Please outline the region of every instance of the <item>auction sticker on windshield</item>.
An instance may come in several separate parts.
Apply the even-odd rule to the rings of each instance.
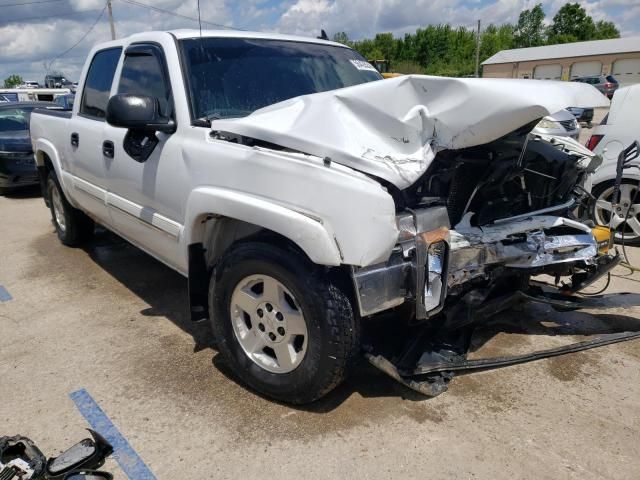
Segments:
[[[377,71],[369,62],[363,60],[351,59],[350,58],[350,62],[359,70]]]

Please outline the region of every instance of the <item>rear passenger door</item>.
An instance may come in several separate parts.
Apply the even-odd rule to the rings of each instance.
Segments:
[[[105,160],[102,149],[103,132],[105,125],[106,108],[116,69],[123,49],[119,47],[97,51],[91,61],[82,90],[81,97],[77,112],[70,123],[71,129],[66,140],[69,144],[68,151],[72,160],[69,165],[69,170],[72,176],[73,196],[83,208],[96,216],[103,222],[108,224],[109,217],[106,205],[106,194],[107,188],[105,174]]]
[[[104,142],[108,142],[113,148],[113,157],[106,163],[108,182],[108,203],[114,228],[123,236],[171,266],[179,269],[180,261],[178,242],[182,226],[180,195],[175,194],[187,188],[181,176],[181,152],[178,135],[155,132],[158,143],[149,157],[143,162],[136,161],[125,151],[124,146],[127,129],[113,126],[107,124],[104,131]],[[117,94],[149,95],[158,99],[161,116],[175,119],[171,84],[162,46],[154,43],[137,43],[129,46],[125,51],[117,87]]]

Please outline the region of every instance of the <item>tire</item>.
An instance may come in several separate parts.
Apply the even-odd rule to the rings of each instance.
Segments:
[[[272,399],[294,404],[310,403],[324,396],[344,380],[359,351],[359,326],[350,302],[343,292],[333,285],[324,271],[309,262],[301,253],[260,242],[239,243],[225,254],[212,274],[209,290],[209,305],[213,330],[219,351],[234,373],[251,388]],[[254,341],[254,347],[246,347]],[[280,332],[279,325],[285,325]],[[273,285],[281,285],[274,290]]]
[[[54,171],[51,171],[48,176],[47,183],[47,195],[53,222],[58,238],[64,245],[71,246],[77,246],[91,238],[94,232],[95,225],[92,219],[79,210],[71,206],[64,195]]]
[[[626,224],[622,224],[615,228],[614,241],[619,244],[623,243],[629,246],[636,246],[640,245],[640,208],[629,207],[630,204],[640,205],[640,195],[638,183],[639,182],[623,178],[621,184],[621,213],[623,218],[626,212],[630,211],[627,221],[633,221],[633,225]],[[608,181],[594,186],[592,193],[596,200],[592,206],[590,213],[590,217],[595,224],[608,226],[611,215],[608,209],[601,206],[610,206],[614,187],[614,181]]]

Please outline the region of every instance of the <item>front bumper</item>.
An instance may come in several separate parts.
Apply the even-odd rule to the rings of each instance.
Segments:
[[[562,217],[533,214],[524,218],[505,219],[488,226],[476,227],[460,224],[453,229],[443,224],[437,226],[430,220],[443,222],[441,207],[433,207],[429,215],[421,215],[429,220],[416,227],[422,233],[416,233],[412,239],[400,241],[387,262],[363,268],[353,268],[353,280],[361,316],[369,316],[403,304],[408,301],[416,302],[416,320],[423,320],[434,316],[442,310],[448,293],[463,289],[465,284],[472,281],[490,281],[511,270],[534,275],[544,273],[561,273],[576,265],[597,270],[599,245],[590,228],[578,222]],[[420,227],[435,227],[422,232]],[[418,217],[416,225],[422,221]]]

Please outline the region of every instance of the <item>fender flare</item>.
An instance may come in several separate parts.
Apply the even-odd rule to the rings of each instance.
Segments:
[[[43,153],[47,155],[51,161],[57,174],[59,175],[61,170],[61,161],[56,148],[53,143],[46,139],[42,138],[37,138],[34,143],[34,149],[36,156],[36,160],[37,166],[44,166],[44,161],[40,154]]]
[[[60,156],[56,147],[52,142],[44,138],[40,137],[33,142],[35,158],[37,167],[44,167],[44,160],[41,154],[46,154],[50,160],[57,177],[61,185],[67,199],[71,204],[75,206],[73,200],[68,193],[71,189],[69,184],[69,180],[64,173]]]
[[[227,217],[246,222],[272,231],[284,236],[300,247],[313,262],[320,265],[337,266],[341,264],[341,255],[337,242],[330,226],[321,219],[284,206],[254,195],[217,187],[199,187],[192,191],[187,201],[183,239],[185,253],[189,245],[202,242],[204,234],[204,224],[201,220],[203,216],[216,215]]]

